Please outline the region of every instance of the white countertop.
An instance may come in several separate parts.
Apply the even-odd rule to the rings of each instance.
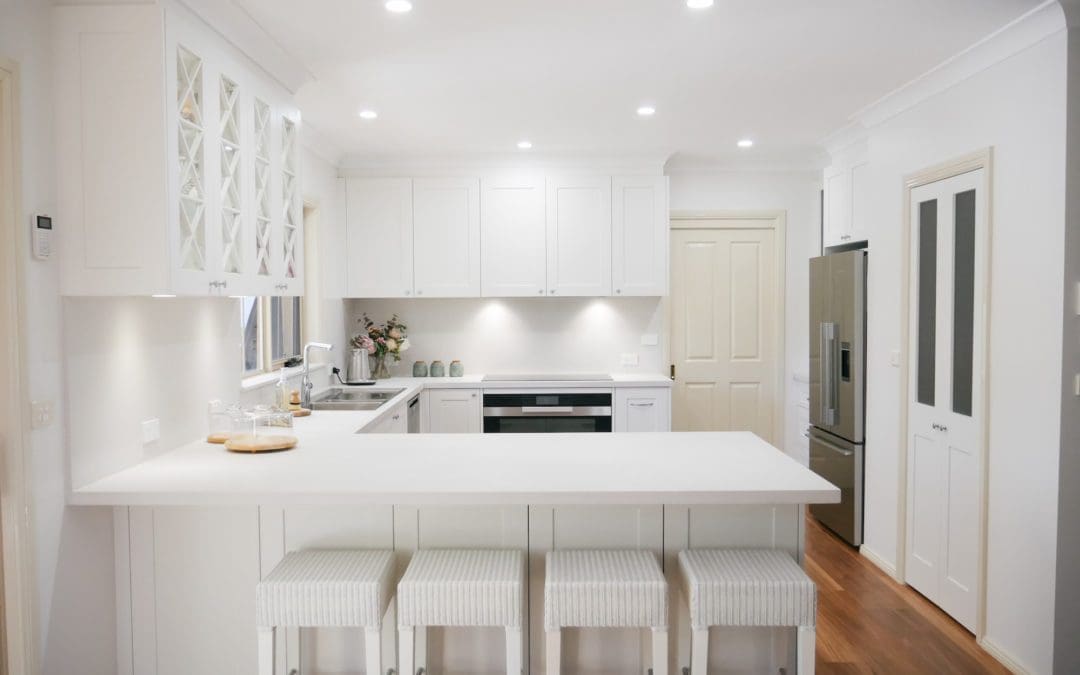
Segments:
[[[291,451],[259,455],[233,454],[220,446],[197,441],[72,491],[72,505],[389,504],[746,504],[837,503],[840,490],[751,433],[494,434],[369,434],[356,432],[386,413],[380,412],[319,411],[294,423],[299,446]],[[394,400],[405,400],[421,389],[413,385]]]

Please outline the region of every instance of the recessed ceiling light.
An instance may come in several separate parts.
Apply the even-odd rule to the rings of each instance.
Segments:
[[[517,146],[519,149],[526,150],[532,149],[533,145],[530,141],[526,140],[522,140],[517,143]]]
[[[372,120],[377,119],[378,115],[376,111],[368,109],[362,109],[358,114],[361,119],[368,120]]]
[[[715,0],[687,0],[686,4],[689,8],[694,9],[704,9],[713,6]]]
[[[742,139],[737,142],[737,146],[741,148],[749,148],[754,145],[754,141],[751,139]]]
[[[408,0],[387,0],[384,7],[389,11],[395,13],[406,13],[412,10],[412,3]]]
[[[636,112],[640,116],[645,117],[649,117],[654,115],[656,111],[655,107],[647,105],[639,106]]]

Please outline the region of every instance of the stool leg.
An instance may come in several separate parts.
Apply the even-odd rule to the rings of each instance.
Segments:
[[[506,627],[506,667],[507,675],[521,675],[522,671],[522,631],[521,627]]]
[[[257,630],[258,640],[258,671],[259,675],[274,675],[274,643],[275,629],[272,627],[259,627]]]
[[[381,630],[377,627],[365,627],[365,649],[366,675],[382,675],[381,642]]]
[[[666,627],[654,627],[652,630],[652,667],[653,675],[667,675],[668,671],[668,632]]]
[[[709,639],[708,627],[692,629],[691,642],[691,675],[707,675]]]
[[[413,626],[399,626],[398,630],[399,640],[399,675],[415,675],[414,632]]]
[[[546,675],[560,675],[561,667],[561,631],[557,629],[546,631]]]
[[[814,675],[815,669],[816,647],[816,630],[814,626],[802,626],[798,627],[797,642],[798,661],[797,670],[798,675]]]
[[[415,666],[418,671],[422,670],[426,675],[427,671],[427,646],[428,628],[425,626],[417,626],[415,629]]]

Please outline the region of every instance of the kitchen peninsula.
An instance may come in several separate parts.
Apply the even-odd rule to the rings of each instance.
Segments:
[[[801,559],[803,504],[839,502],[841,491],[752,433],[406,434],[369,433],[424,389],[408,381],[380,411],[321,411],[295,421],[296,450],[255,456],[229,452],[199,440],[78,487],[69,495],[72,504],[114,506],[120,645],[137,664],[161,651],[232,653],[239,673],[254,669],[253,587],[289,550],[316,547],[391,548],[399,553],[400,570],[419,547],[512,547],[529,552],[531,672],[542,672],[542,601],[544,552],[557,548],[614,547],[649,549],[662,557],[671,588],[672,672],[686,664],[686,607],[678,591],[675,556],[688,547],[764,547],[786,549]],[[649,662],[647,642],[636,630],[582,631],[567,643],[584,672],[643,672]],[[426,652],[427,673],[498,672],[502,636],[483,631],[466,639],[454,629],[431,629]],[[760,671],[793,663],[794,640],[785,629],[715,630],[712,638],[716,662]],[[361,661],[355,636],[345,631],[293,631],[282,651],[288,670],[310,662],[358,671]],[[394,653],[390,630],[384,653]]]

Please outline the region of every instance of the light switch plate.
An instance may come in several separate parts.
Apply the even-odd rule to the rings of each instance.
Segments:
[[[1074,395],[1080,398],[1080,374],[1076,374],[1074,377]]]
[[[622,366],[639,366],[639,358],[637,353],[623,353],[620,360]]]
[[[889,356],[889,364],[894,367],[900,367],[900,350],[891,350]]]
[[[658,346],[658,334],[643,334],[641,337],[641,346]]]
[[[50,426],[52,422],[54,414],[54,405],[52,401],[31,401],[31,429],[41,429]]]
[[[143,444],[149,444],[158,441],[160,438],[160,422],[158,418],[153,418],[143,421],[141,424],[141,428]]]

